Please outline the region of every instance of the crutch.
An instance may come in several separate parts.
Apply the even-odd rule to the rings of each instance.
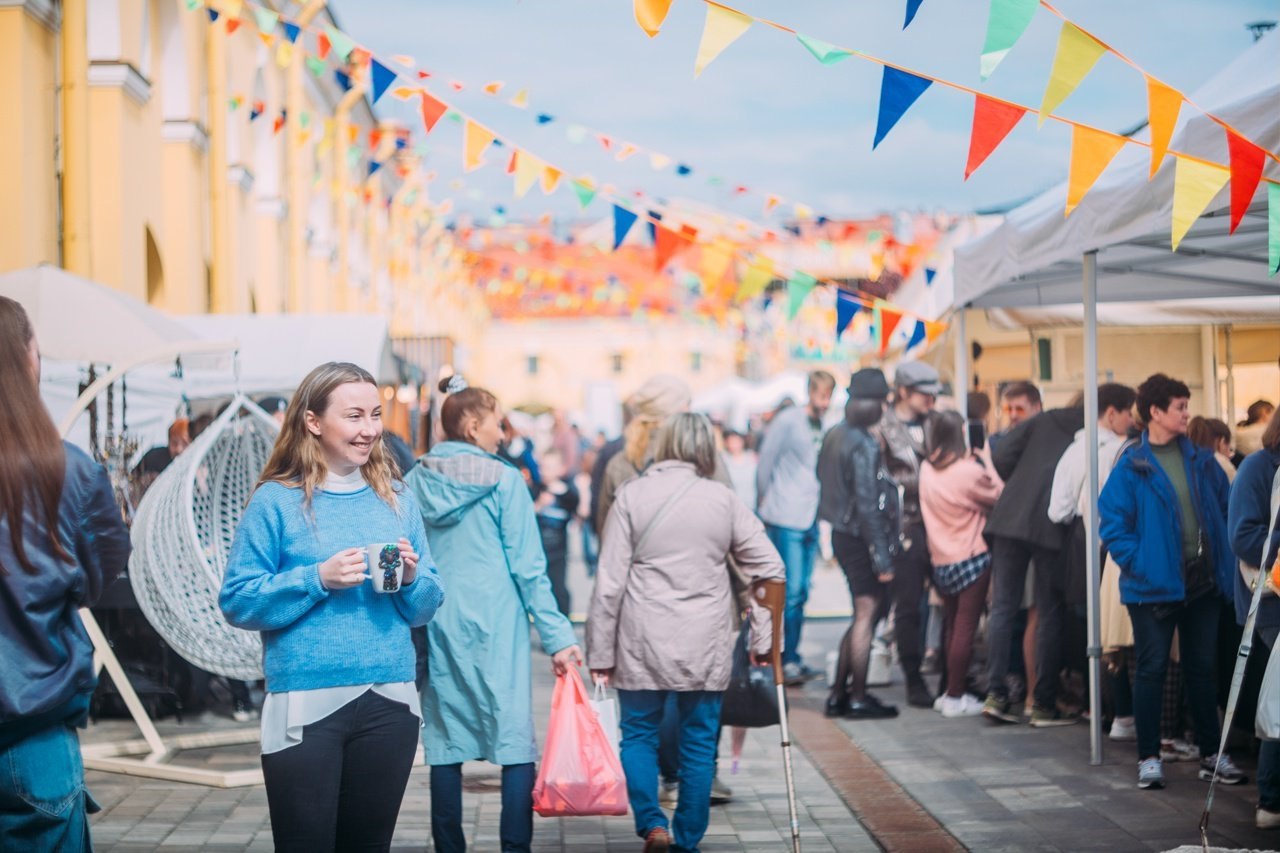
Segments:
[[[781,742],[790,816],[790,823],[793,853],[800,853],[801,849],[797,805],[791,756],[791,748],[781,654],[783,617],[786,595],[786,581],[779,579],[772,579],[756,585],[753,591],[755,601],[770,612],[772,627],[771,663],[773,668],[778,706]]]

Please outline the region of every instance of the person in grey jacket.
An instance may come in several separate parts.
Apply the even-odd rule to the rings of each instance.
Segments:
[[[854,621],[841,642],[836,678],[826,703],[826,715],[861,719],[896,717],[897,708],[883,703],[865,690],[873,629],[880,616],[888,584],[894,579],[894,557],[898,546],[896,509],[883,501],[887,479],[878,442],[868,431],[882,416],[889,388],[882,372],[869,367],[852,374],[844,421],[827,433],[820,452],[817,469],[820,486],[818,517],[832,525],[832,546],[846,578],[854,606]]]
[[[808,375],[808,405],[787,408],[774,417],[763,439],[757,466],[758,513],[771,540],[782,556],[786,568],[787,588],[784,623],[783,674],[787,684],[799,684],[817,676],[818,672],[804,665],[799,653],[804,616],[818,544],[817,513],[819,490],[816,474],[817,455],[823,436],[822,420],[829,408],[835,384],[834,376],[818,369]]]
[[[92,644],[76,610],[94,604],[103,588],[125,568],[130,551],[129,538],[105,470],[81,450],[62,441],[39,396],[39,360],[34,331],[23,308],[16,301],[0,296],[0,430],[0,662],[0,841],[0,850],[52,850],[77,852],[91,849],[87,812],[99,810],[86,790],[76,728],[84,726],[96,680]]]

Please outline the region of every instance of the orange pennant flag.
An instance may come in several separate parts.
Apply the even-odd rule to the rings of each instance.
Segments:
[[[695,79],[731,44],[744,34],[753,22],[753,18],[735,10],[709,3],[706,6],[706,19],[695,62]]]
[[[1107,48],[1091,36],[1069,22],[1064,20],[1050,76],[1042,101],[1037,122],[1041,126],[1046,119],[1076,88],[1102,55],[1107,52]]]
[[[439,120],[447,111],[447,105],[436,99],[423,89],[421,95],[422,100],[421,109],[425,127],[427,133],[431,132]]]
[[[705,287],[709,288],[719,284],[727,272],[733,260],[733,251],[732,244],[726,240],[716,240],[714,244],[703,246],[700,261],[700,274]]]
[[[655,222],[654,227],[655,261],[655,271],[661,271],[676,253],[685,249],[691,244],[696,234],[696,229],[689,226],[683,226],[678,232]]]
[[[1072,143],[1066,206],[1064,216],[1070,215],[1125,143],[1125,137],[1080,125],[1073,125]]]
[[[1177,120],[1183,98],[1183,94],[1148,75],[1147,84],[1149,111],[1149,125],[1151,132],[1151,161],[1149,179],[1154,177],[1166,154]]]
[[[767,215],[775,209],[780,202],[780,198],[775,195],[767,195],[764,205],[764,213]]]
[[[944,332],[947,327],[945,323],[930,321],[925,321],[926,341],[927,344],[931,344]]]
[[[975,102],[968,156],[963,179],[967,180],[1004,139],[1025,114],[1026,109],[977,94]]]
[[[884,355],[887,351],[891,335],[901,321],[903,316],[902,312],[891,309],[885,303],[881,303],[878,311],[880,319],[879,334],[880,334],[879,351],[880,355]]]
[[[464,126],[464,170],[469,172],[477,169],[484,165],[483,153],[496,140],[496,135],[470,119],[466,119]]]
[[[657,35],[669,11],[672,0],[634,0],[634,12],[637,23],[646,33],[651,38]]]
[[[541,187],[544,194],[549,195],[555,191],[559,183],[562,176],[562,171],[550,166],[545,166],[542,176]]]
[[[242,22],[239,18],[228,18],[226,24],[226,31],[228,35],[233,34],[240,26]]]
[[[1227,129],[1231,177],[1230,234],[1234,232],[1251,203],[1260,180],[1265,163],[1266,153],[1262,148]]]
[[[504,84],[502,81],[495,81],[486,84],[481,88],[485,93],[494,96],[498,95]]]
[[[639,151],[638,147],[630,143],[623,143],[622,147],[617,154],[616,158],[619,162],[624,161]]]

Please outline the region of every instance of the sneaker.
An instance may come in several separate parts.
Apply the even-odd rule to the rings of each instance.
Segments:
[[[232,713],[232,719],[239,723],[243,723],[248,722],[253,719],[253,712],[247,705],[241,702],[235,702]]]
[[[1079,722],[1079,715],[1064,712],[1057,708],[1047,709],[1036,706],[1032,710],[1030,717],[1030,726],[1039,728],[1069,726]]]
[[[932,705],[933,711],[942,712],[944,705],[944,701],[948,698],[944,692],[936,697]]]
[[[942,700],[941,715],[945,718],[953,718],[982,715],[986,704],[971,695],[965,694],[960,697],[954,697],[944,696]]]
[[[931,708],[934,700],[928,687],[922,678],[917,676],[913,679],[909,679],[907,685],[906,692],[907,704],[912,707],[921,708]]]
[[[898,717],[898,710],[896,706],[886,704],[868,692],[861,701],[851,702],[846,719],[883,719]]]
[[[1155,758],[1148,758],[1139,762],[1138,779],[1137,785],[1141,789],[1162,789],[1165,785],[1161,759]]]
[[[1199,779],[1206,781],[1213,780],[1216,767],[1218,782],[1225,785],[1234,785],[1241,784],[1247,781],[1246,775],[1236,767],[1227,754],[1220,754],[1213,756],[1207,756],[1200,761]]]
[[[713,777],[710,798],[711,804],[723,804],[732,801],[734,792],[717,777]]]
[[[920,673],[923,675],[935,675],[939,673],[941,666],[941,653],[939,649],[931,648],[926,651],[921,662]]]
[[[671,783],[661,782],[659,792],[659,803],[662,808],[671,809],[675,809],[678,803],[678,783]]]
[[[649,830],[645,837],[645,841],[643,849],[643,853],[668,853],[671,845],[671,837],[666,827],[656,827]]]
[[[783,677],[785,686],[800,686],[819,677],[821,673],[801,663],[791,662],[783,665]]]
[[[1160,747],[1160,757],[1162,761],[1170,762],[1187,761],[1196,761],[1200,759],[1200,752],[1198,747],[1180,739],[1162,739]]]
[[[1010,704],[1008,699],[993,693],[989,693],[986,699],[981,713],[985,718],[994,723],[999,724],[1003,723],[1010,724],[1018,723],[1021,719],[1016,713],[1010,711]]]
[[[1265,830],[1280,829],[1280,811],[1272,811],[1258,806],[1255,816],[1255,825],[1257,829]]]
[[[1109,738],[1114,741],[1136,741],[1136,727],[1133,717],[1116,717],[1110,727]]]

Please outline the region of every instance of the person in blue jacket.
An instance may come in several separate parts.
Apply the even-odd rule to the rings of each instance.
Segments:
[[[219,603],[229,625],[261,633],[267,695],[262,711],[262,764],[276,851],[389,850],[414,757],[422,713],[414,681],[416,656],[410,628],[427,624],[441,603],[443,592],[429,554],[417,500],[394,478],[395,467],[383,438],[381,396],[373,376],[355,364],[330,362],[313,369],[293,395],[271,456],[239,524],[227,562]],[[402,573],[396,584],[396,557]]]
[[[1137,407],[1146,427],[1139,442],[1123,451],[1099,499],[1100,537],[1121,570],[1120,593],[1132,619],[1137,665],[1133,699],[1139,763],[1138,786],[1145,789],[1164,788],[1159,733],[1163,690],[1173,634],[1177,630],[1186,691],[1201,755],[1200,778],[1211,779],[1216,768],[1220,783],[1238,784],[1246,780],[1227,755],[1217,753],[1221,730],[1217,712],[1214,665],[1221,600],[1229,597],[1236,568],[1225,528],[1229,483],[1211,451],[1195,446],[1187,437],[1190,391],[1184,383],[1156,373],[1137,388]]]
[[[1272,502],[1273,485],[1280,465],[1280,410],[1271,417],[1261,437],[1261,448],[1242,460],[1231,492],[1228,513],[1228,526],[1233,551],[1242,563],[1255,568],[1261,565],[1265,569],[1275,565],[1280,547],[1280,521],[1277,517],[1278,509]],[[1254,822],[1259,829],[1280,829],[1280,741],[1262,741],[1259,753],[1257,778],[1259,800]],[[1280,598],[1274,595],[1263,595],[1255,623],[1256,632],[1274,655],[1276,639],[1280,632]],[[1236,620],[1243,625],[1252,599],[1252,591],[1237,571],[1234,581]],[[1267,532],[1274,521],[1276,528],[1268,543]]]
[[[532,708],[530,619],[558,675],[582,663],[582,654],[570,621],[559,612],[552,591],[530,491],[518,469],[497,454],[503,438],[501,410],[495,396],[456,375],[440,382],[440,390],[448,394],[441,407],[440,421],[446,440],[436,445],[406,476],[406,483],[418,499],[441,573],[452,594],[428,629],[429,673],[423,696],[424,723],[423,742],[430,774],[432,832],[436,851],[451,853],[467,849],[462,823],[462,762],[481,759],[502,767],[502,809],[499,831],[502,851],[528,851],[532,842],[532,794],[537,756]]]
[[[0,446],[0,851],[91,851],[88,813],[99,810],[86,790],[77,732],[87,721],[90,700],[97,682],[93,647],[77,610],[94,604],[104,587],[124,569],[130,553],[129,538],[106,471],[80,449],[62,441],[39,395],[40,362],[34,330],[21,304],[0,296]]]

